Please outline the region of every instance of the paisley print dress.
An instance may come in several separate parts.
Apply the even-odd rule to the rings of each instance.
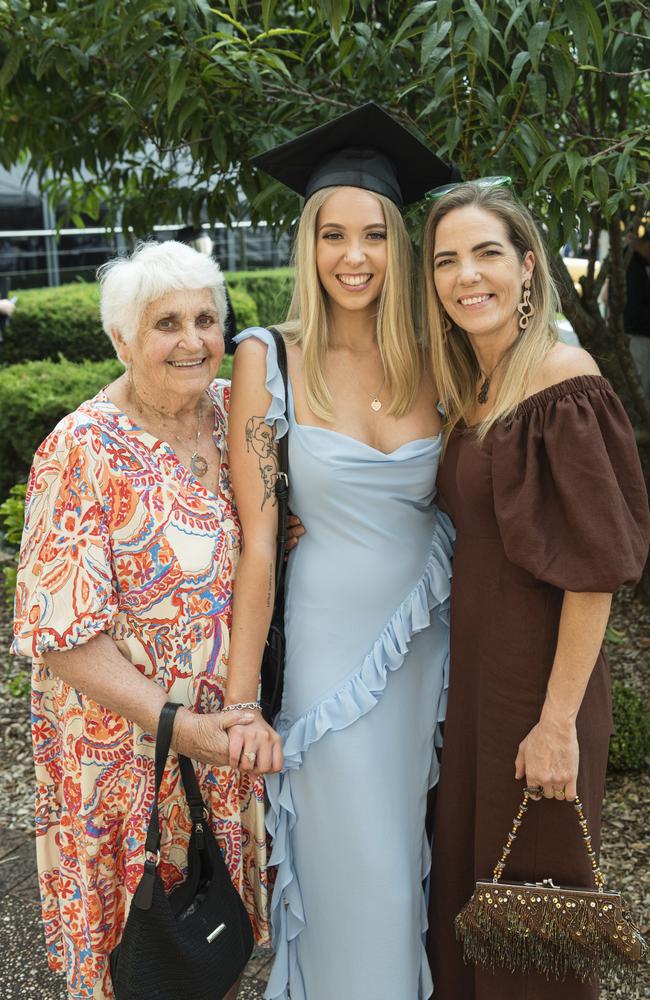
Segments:
[[[154,737],[63,683],[49,672],[41,656],[46,652],[71,649],[105,632],[137,669],[167,690],[171,698],[204,713],[218,710],[223,703],[232,605],[232,582],[240,545],[240,530],[232,500],[225,439],[229,387],[218,380],[208,390],[215,409],[214,439],[222,454],[219,495],[212,494],[180,463],[171,446],[138,428],[101,392],[62,421],[38,449],[30,476],[16,599],[14,652],[33,657],[32,729],[36,771],[36,839],[46,945],[51,969],[65,971],[70,998],[112,998],[107,956],[121,935],[132,895],[142,873],[144,837],[152,803],[154,776]],[[232,877],[245,902],[259,943],[267,940],[263,782],[227,767],[197,766],[199,782]],[[167,889],[183,878],[190,827],[176,760],[172,754],[163,787],[161,868]]]

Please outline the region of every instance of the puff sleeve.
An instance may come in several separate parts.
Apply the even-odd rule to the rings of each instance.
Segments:
[[[72,648],[107,630],[117,613],[117,596],[112,569],[110,536],[104,515],[102,491],[95,475],[93,449],[87,432],[75,432],[73,418],[66,418],[67,426],[58,428],[45,440],[36,453],[30,475],[26,500],[25,524],[18,567],[15,607],[13,652],[34,657],[50,652]]]
[[[495,512],[507,557],[538,579],[562,589],[578,592],[611,592],[640,578],[647,557],[650,528],[647,496],[633,431],[623,406],[607,381],[599,376],[579,376],[554,385],[522,402],[512,420],[496,427],[492,452],[492,475]]]

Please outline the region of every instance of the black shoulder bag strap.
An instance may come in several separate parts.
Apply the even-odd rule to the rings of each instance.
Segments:
[[[161,711],[157,728],[155,752],[155,788],[153,805],[145,841],[145,853],[144,872],[133,899],[134,904],[141,909],[148,909],[151,905],[158,861],[161,835],[158,807],[158,798],[171,743],[175,716],[180,704],[166,702]],[[202,825],[205,820],[205,807],[191,759],[178,754],[181,776],[193,826],[201,834],[203,829]]]
[[[285,552],[287,539],[288,521],[288,497],[289,493],[288,466],[288,433],[281,438],[276,440],[278,467],[275,490],[278,512],[278,519],[275,572],[275,597],[277,606],[278,597],[282,592],[285,567]],[[288,384],[286,348],[283,337],[275,327],[269,328],[276,345],[278,366],[283,380],[285,397],[285,405],[288,410]]]

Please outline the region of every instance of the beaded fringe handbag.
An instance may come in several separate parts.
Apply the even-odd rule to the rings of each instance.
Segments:
[[[529,794],[526,790],[501,856],[494,869],[492,880],[477,881],[474,893],[455,921],[457,937],[462,941],[464,961],[503,967],[512,972],[537,972],[558,979],[573,975],[583,981],[613,975],[633,986],[638,965],[647,946],[619,892],[605,891],[604,878],[596,860],[581,803],[577,798],[574,802],[594,877],[595,889],[556,887],[550,877],[536,883],[501,882],[507,858],[528,807]]]

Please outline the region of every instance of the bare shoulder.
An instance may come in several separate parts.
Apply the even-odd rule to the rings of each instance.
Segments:
[[[536,393],[565,380],[581,376],[587,376],[600,375],[600,369],[590,354],[582,348],[561,343],[557,343],[549,352],[538,367],[531,382],[530,393]]]

